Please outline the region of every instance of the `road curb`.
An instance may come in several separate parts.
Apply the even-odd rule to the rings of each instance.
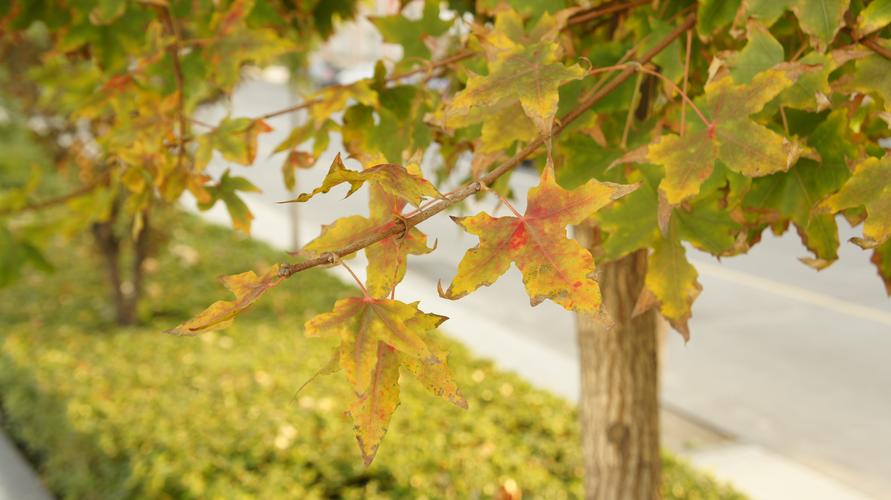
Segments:
[[[37,473],[19,452],[11,440],[0,430],[0,500],[50,500],[52,497],[41,482]]]

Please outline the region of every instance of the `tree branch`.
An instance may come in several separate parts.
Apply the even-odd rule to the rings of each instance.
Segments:
[[[283,264],[280,268],[280,276],[289,277],[304,270],[333,263],[332,256],[345,257],[389,237],[398,235],[419,224],[481,190],[484,185],[489,185],[514,168],[538,149],[548,140],[558,135],[583,114],[626,81],[638,71],[635,65],[630,65],[596,92],[578,103],[575,108],[559,119],[548,136],[540,135],[512,157],[499,165],[476,181],[446,195],[412,216],[404,218],[396,217],[387,223],[390,228],[376,234],[355,241],[336,251],[295,264]],[[668,46],[674,40],[693,26],[696,18],[695,14],[689,14],[681,24],[637,60],[640,65],[646,64]]]
[[[566,26],[569,27],[581,24],[608,14],[612,14],[647,4],[653,3],[653,0],[635,0],[627,2],[603,6],[598,6],[585,11],[580,12],[570,17]]]
[[[68,201],[88,194],[103,184],[107,178],[107,175],[104,175],[94,181],[64,195],[37,202],[30,203],[22,207],[15,209],[8,209],[0,210],[0,216],[14,214],[18,214],[30,211],[36,211],[62,204]]]
[[[179,129],[179,134],[177,162],[177,168],[179,169],[183,166],[185,151],[185,141],[187,122],[188,118],[185,112],[184,88],[185,86],[183,73],[179,54],[181,42],[181,37],[169,6],[165,4],[164,6],[158,6],[159,14],[169,33],[174,37],[174,41],[167,48],[168,53],[171,57],[173,65],[174,73],[177,89],[177,110]]]
[[[652,0],[634,0],[628,2],[598,7],[583,11],[569,18],[563,30],[605,16],[647,4],[652,3]],[[390,82],[398,81],[419,74],[429,72],[437,68],[450,65],[475,56],[480,52],[464,49],[422,67],[388,76],[385,81]],[[256,118],[265,120],[311,107],[324,101],[324,99],[317,98],[308,100],[302,103],[262,115]],[[334,87],[345,87],[349,85],[337,85]]]
[[[891,60],[891,50],[881,45],[873,38],[865,38],[859,41],[861,43],[879,55],[880,55],[887,59]]]

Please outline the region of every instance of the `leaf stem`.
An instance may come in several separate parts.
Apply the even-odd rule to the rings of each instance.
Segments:
[[[635,83],[635,87],[629,104],[629,108],[627,113],[620,146],[624,151],[627,147],[627,142],[635,110],[640,99],[638,98],[643,78],[643,72],[637,74],[637,77]]]
[[[686,92],[679,87],[672,81],[660,73],[647,67],[642,64],[632,64],[636,69],[638,71],[655,76],[659,78],[671,86],[673,90],[679,93],[685,102],[688,103],[706,127],[711,127],[711,122],[706,118],[702,112],[689,97]]]
[[[394,218],[392,227],[384,231],[355,241],[332,253],[341,257],[354,253],[386,238],[400,233],[417,225],[481,190],[484,184],[490,184],[515,167],[541,147],[550,138],[558,135],[573,122],[635,74],[637,69],[633,67],[626,67],[621,73],[604,85],[595,93],[580,100],[574,108],[556,122],[549,136],[540,135],[512,157],[502,163],[476,181],[463,186],[410,217],[402,218],[402,224],[397,224]],[[696,14],[691,12],[683,22],[642,56],[638,62],[638,66],[646,63],[664,50],[667,46],[695,24]],[[326,255],[293,264],[283,264],[281,274],[287,277],[310,268],[331,263],[330,257]]]
[[[340,256],[335,253],[334,256],[339,264],[343,266],[349,273],[353,278],[363,293],[365,297],[369,297],[369,294],[365,286],[354,272],[346,263]],[[326,256],[330,259],[331,255],[330,254]]]

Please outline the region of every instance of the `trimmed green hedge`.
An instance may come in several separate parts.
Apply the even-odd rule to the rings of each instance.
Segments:
[[[517,483],[527,498],[573,498],[581,495],[578,430],[572,405],[472,356],[457,343],[441,337],[471,408],[465,412],[430,395],[413,380],[405,381],[401,405],[373,466],[363,468],[349,421],[344,415],[349,389],[339,376],[322,377],[295,397],[295,389],[329,359],[330,343],[302,338],[301,326],[306,319],[329,308],[347,287],[321,271],[303,273],[280,286],[227,330],[194,338],[172,337],[159,333],[226,294],[213,278],[280,261],[280,253],[221,228],[207,226],[192,217],[178,216],[169,253],[150,263],[143,328],[113,329],[100,263],[85,241],[57,245],[50,253],[61,264],[55,275],[29,274],[17,285],[0,291],[0,400],[5,428],[37,466],[50,489],[62,498],[491,498],[503,484]],[[667,498],[735,498],[735,493],[667,457],[664,491]]]

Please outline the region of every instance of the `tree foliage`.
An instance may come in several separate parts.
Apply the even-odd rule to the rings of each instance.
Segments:
[[[44,121],[31,135],[59,146],[54,168],[68,173],[74,191],[45,199],[46,184],[20,167],[3,167],[17,179],[0,194],[3,270],[27,260],[43,265],[39,210],[66,207],[54,215],[69,232],[106,217],[117,202],[133,221],[134,234],[153,206],[173,202],[189,191],[204,207],[225,203],[235,227],[249,233],[252,215],[238,194],[256,189],[248,181],[225,174],[213,180],[205,169],[211,158],[248,166],[256,159],[258,136],[269,131],[268,118],[305,109],[308,115],[275,150],[283,155],[283,183],[293,186],[295,169],[312,167],[335,133],[341,136],[354,170],[338,155],[321,185],[291,202],[307,202],[344,183],[351,193],[368,185],[370,211],[330,222],[295,261],[222,279],[237,299],[218,302],[172,332],[190,335],[225,326],[258,299],[297,272],[320,265],[340,265],[363,249],[369,268],[361,296],[345,298],[306,325],[306,335],[341,339],[326,373],[342,369],[356,394],[349,410],[366,463],[374,457],[398,402],[400,371],[410,372],[435,393],[458,405],[465,404],[449,373],[445,353],[433,352],[423,338],[446,319],[395,299],[395,288],[405,274],[408,258],[433,251],[417,224],[474,196],[512,207],[511,198],[526,199],[526,213],[503,218],[482,213],[454,221],[481,241],[465,255],[444,297],[457,299],[495,281],[513,262],[521,271],[533,306],[548,298],[573,311],[600,312],[596,265],[644,248],[649,251],[645,291],[637,300],[637,312],[654,307],[685,337],[700,283],[685,250],[690,245],[720,258],[745,253],[769,230],[779,234],[794,227],[810,255],[801,261],[819,270],[838,259],[838,218],[864,227],[856,243],[867,250],[891,293],[891,167],[880,143],[891,121],[891,52],[888,2],[855,0],[613,1],[588,6],[531,0],[421,1],[372,20],[386,42],[402,46],[402,60],[379,62],[371,78],[317,90],[300,104],[261,116],[228,116],[211,125],[193,120],[199,107],[231,95],[247,65],[287,64],[298,77],[304,73],[307,52],[357,10],[351,1],[174,0],[45,2],[16,0],[0,12],[6,67],[4,84],[13,112]],[[526,159],[541,170],[541,183],[526,195],[509,192],[505,179]],[[599,242],[593,255],[568,237],[567,226],[592,223]],[[424,177],[420,163],[435,165],[436,175]],[[449,182],[460,186],[448,192],[436,188]]]

